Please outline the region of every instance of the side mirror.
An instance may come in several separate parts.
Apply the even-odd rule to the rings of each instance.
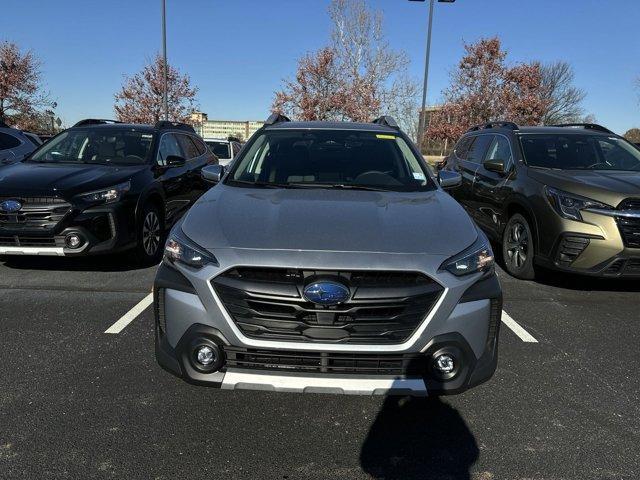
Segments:
[[[486,170],[498,173],[505,173],[505,161],[501,159],[493,159],[491,160],[485,160],[483,164],[483,165]]]
[[[202,168],[201,173],[202,177],[206,180],[213,183],[218,183],[224,175],[224,166],[220,165],[208,165]]]
[[[186,161],[183,157],[175,155],[168,155],[166,159],[166,165],[169,167],[177,167],[185,165]]]
[[[456,172],[446,170],[442,170],[438,172],[438,180],[440,184],[443,189],[450,189],[458,187],[462,184],[462,178],[461,174]]]

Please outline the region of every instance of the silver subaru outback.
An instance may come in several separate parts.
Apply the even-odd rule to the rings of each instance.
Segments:
[[[443,190],[460,184],[459,173],[443,172],[435,179],[416,148],[390,116],[369,123],[293,122],[281,115],[273,115],[249,141],[229,171],[218,165],[203,168],[203,176],[214,185],[171,231],[154,284],[157,362],[165,369],[191,383],[230,389],[258,389],[274,391],[425,395],[458,393],[489,379],[495,371],[502,296],[489,243],[458,203]]]

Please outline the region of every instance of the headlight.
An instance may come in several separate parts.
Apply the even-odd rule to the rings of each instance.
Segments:
[[[123,194],[129,191],[131,186],[129,181],[108,188],[82,194],[77,196],[85,202],[90,203],[104,204],[116,202],[120,200]]]
[[[164,256],[167,261],[171,263],[179,263],[194,268],[198,269],[208,264],[218,265],[217,259],[203,248],[199,246],[186,237],[178,225],[170,234],[165,246]]]
[[[494,265],[494,255],[489,243],[484,235],[479,235],[478,239],[472,246],[461,253],[449,259],[443,263],[442,268],[457,276],[462,276],[478,272],[489,271]]]
[[[564,218],[579,221],[583,221],[581,214],[581,210],[593,208],[604,209],[611,209],[612,207],[603,203],[556,189],[546,186],[545,192],[550,203],[554,208],[558,214]]]

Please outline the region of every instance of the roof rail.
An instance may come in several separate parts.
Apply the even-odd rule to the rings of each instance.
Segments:
[[[379,125],[387,126],[395,129],[399,129],[399,126],[394,118],[391,116],[385,115],[387,116],[381,116],[378,118],[373,120],[371,123]]]
[[[265,122],[265,125],[272,125],[283,122],[291,122],[291,120],[286,116],[282,114],[276,113],[272,113]]]
[[[154,128],[161,130],[162,129],[172,129],[183,130],[191,133],[195,133],[195,130],[192,125],[186,124],[187,123],[174,122],[162,120],[155,123]]]
[[[601,125],[592,123],[568,123],[564,124],[553,125],[551,126],[557,127],[580,128],[598,131],[606,133],[615,134],[614,132]]]
[[[512,130],[519,130],[519,126],[516,123],[507,121],[492,121],[486,123],[474,126],[468,129],[467,132],[477,131],[480,130],[494,128],[506,128]]]
[[[112,124],[123,123],[121,122],[116,120],[102,119],[82,119],[72,126],[76,127],[88,125],[94,125],[105,124],[114,123]]]

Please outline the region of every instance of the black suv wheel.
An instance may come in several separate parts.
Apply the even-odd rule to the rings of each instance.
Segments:
[[[146,264],[158,261],[162,252],[163,243],[164,225],[163,217],[158,207],[152,204],[147,204],[144,208],[138,226],[138,241],[137,254],[142,263]]]
[[[502,248],[504,262],[507,271],[516,278],[530,280],[535,279],[535,272],[533,263],[534,253],[534,245],[532,231],[528,221],[522,214],[514,214],[509,220],[503,233]]]

